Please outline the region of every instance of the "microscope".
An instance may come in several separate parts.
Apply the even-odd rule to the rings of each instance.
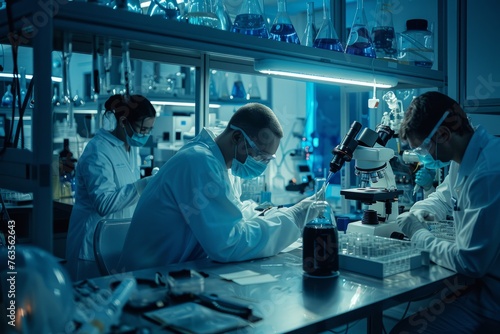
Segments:
[[[357,138],[362,126],[359,122],[354,121],[341,143],[332,150],[333,157],[330,163],[330,172],[337,173],[347,161],[355,160],[355,172],[360,178],[359,188],[341,190],[340,194],[346,199],[359,201],[367,206],[363,213],[362,221],[353,222],[348,225],[347,232],[353,232],[388,237],[394,232],[400,230],[394,220],[399,215],[398,202],[398,196],[402,194],[403,190],[397,190],[394,174],[389,162],[394,156],[394,150],[384,147],[395,132],[388,126],[383,124],[377,125],[376,132],[366,127]]]

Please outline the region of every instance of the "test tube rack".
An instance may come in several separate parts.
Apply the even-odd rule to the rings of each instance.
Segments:
[[[402,272],[417,268],[422,265],[422,256],[421,251],[411,244],[411,242],[383,237],[368,234],[354,233],[348,233],[344,234],[339,234],[339,267],[346,270],[380,278],[382,278]]]
[[[444,221],[432,222],[427,222],[427,224],[431,233],[436,237],[442,239],[447,240],[451,242],[455,242],[455,229],[453,220],[442,220]]]

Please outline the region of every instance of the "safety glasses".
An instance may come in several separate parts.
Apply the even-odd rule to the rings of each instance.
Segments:
[[[267,164],[272,160],[276,158],[276,155],[267,153],[259,149],[258,147],[248,136],[242,129],[233,125],[229,125],[231,129],[241,131],[241,132],[255,154],[251,156],[257,161],[260,162]]]
[[[449,114],[449,111],[446,111],[435,126],[430,133],[424,140],[419,147],[416,148],[411,151],[418,155],[422,157],[430,154],[429,150],[431,146],[432,142],[432,138],[446,118]]]

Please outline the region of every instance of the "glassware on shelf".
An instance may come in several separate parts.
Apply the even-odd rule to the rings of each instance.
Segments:
[[[328,3],[330,2],[327,0],[323,0],[323,20],[322,24],[314,41],[313,47],[318,48],[334,51],[340,52],[344,52],[344,49],[335,29],[331,17],[331,12]]]
[[[298,44],[300,45],[300,41],[297,33],[295,29],[287,12],[286,4],[286,0],[278,0],[278,10],[277,15],[273,22],[270,32],[270,39],[289,43]]]
[[[400,63],[423,67],[430,68],[432,67],[434,60],[434,48],[433,35],[432,31],[428,30],[428,21],[424,19],[413,19],[407,21],[406,24],[407,29],[399,35],[399,53],[398,60]]]
[[[117,9],[126,10],[130,12],[133,12],[142,14],[142,11],[141,4],[140,0],[111,0],[113,1],[109,1],[107,5],[113,8],[113,9]]]
[[[233,99],[238,98],[236,99],[241,99],[246,98],[246,93],[242,79],[241,74],[236,74],[235,76],[235,80],[232,87],[231,94],[230,98]]]
[[[230,17],[227,11],[223,0],[215,0],[214,8],[213,11],[218,18],[221,24],[220,28],[221,30],[230,31],[232,27],[232,22]]]
[[[236,16],[232,27],[231,32],[248,35],[255,36],[260,38],[269,39],[269,33],[263,13],[257,0],[244,0],[238,15]]]
[[[180,21],[180,11],[176,1],[174,0],[152,0],[149,6],[147,16],[154,16],[158,15],[163,17],[166,19]]]
[[[211,7],[207,1],[208,0],[190,0],[189,7],[185,16],[186,20],[189,24],[204,26],[213,28],[217,29],[221,29],[221,23],[218,17],[212,11]]]
[[[226,73],[218,72],[219,76],[219,85],[218,83],[219,97],[221,99],[229,99],[230,97],[228,86],[228,73]]]
[[[247,95],[247,100],[253,99],[251,100],[257,100],[261,99],[261,97],[260,90],[258,85],[256,76],[252,76],[252,80],[251,83],[248,88]]]
[[[307,21],[305,30],[303,36],[301,40],[301,44],[310,47],[314,46],[313,45],[318,32],[317,28],[315,24],[314,2],[307,2]]]
[[[303,233],[303,265],[304,275],[316,277],[334,277],[339,275],[338,233],[335,219],[332,208],[326,200],[326,178],[317,178],[315,184],[315,192],[316,196],[315,200],[310,206],[307,211]]]
[[[375,58],[376,56],[373,43],[369,31],[367,27],[367,21],[363,5],[363,0],[357,0],[357,7],[354,18],[346,45],[346,49],[345,52],[349,54]]]
[[[12,86],[9,84],[2,98],[1,104],[2,102],[2,107],[11,107],[13,102],[13,95],[11,91],[12,90]]]
[[[372,29],[372,39],[375,50],[376,56],[378,58],[397,60],[397,41],[394,28],[392,12],[392,0],[377,0],[376,17],[376,21],[375,25]]]

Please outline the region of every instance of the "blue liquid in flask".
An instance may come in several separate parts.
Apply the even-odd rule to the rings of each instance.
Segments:
[[[295,29],[293,25],[291,24],[274,24],[271,29],[270,34],[270,39],[289,43],[300,44],[299,38]]]
[[[364,26],[360,27],[353,26],[351,36],[350,36],[355,42],[347,46],[346,51],[349,54],[375,58],[376,54],[371,41],[371,37],[369,32]]]
[[[343,47],[339,39],[321,38],[317,38],[314,42],[313,47],[318,48],[325,49],[333,51],[342,52],[344,52]]]
[[[231,32],[263,38],[268,39],[269,35],[267,27],[264,19],[262,15],[258,14],[240,14],[236,16]]]

